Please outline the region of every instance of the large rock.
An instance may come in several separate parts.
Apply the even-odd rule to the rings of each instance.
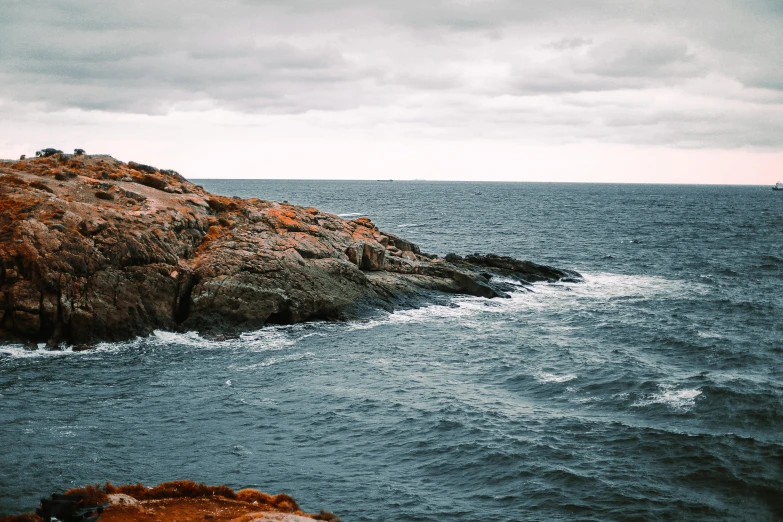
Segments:
[[[272,323],[283,324],[318,318],[337,318],[357,303],[387,304],[426,289],[488,297],[504,297],[503,285],[495,284],[486,272],[503,274],[527,282],[579,279],[577,273],[498,256],[450,256],[445,260],[423,254],[415,244],[377,229],[367,217],[350,221],[313,209],[255,199],[244,200],[210,194],[172,171],[162,171],[146,165],[121,163],[107,156],[66,156],[56,153],[51,156],[0,164],[0,340],[85,344],[150,334],[154,330],[194,330],[214,335],[233,334]]]
[[[511,277],[525,283],[566,281],[571,282],[582,282],[582,275],[572,270],[566,270],[544,265],[537,264],[530,261],[521,261],[508,256],[501,256],[493,254],[483,255],[476,253],[463,258],[455,254],[446,255],[446,260],[458,266],[467,266],[472,268],[481,267],[487,268],[495,273]]]

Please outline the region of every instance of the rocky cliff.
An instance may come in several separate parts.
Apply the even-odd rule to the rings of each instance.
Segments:
[[[253,198],[246,200],[210,194],[177,173],[131,162],[126,164],[107,156],[56,154],[0,164],[0,340],[79,344],[128,339],[159,329],[177,331],[195,330],[210,335],[228,335],[270,324],[284,324],[320,318],[338,318],[360,303],[385,306],[402,297],[428,290],[470,294],[489,298],[506,296],[502,284],[492,283],[491,273],[499,273],[525,283],[579,278],[577,273],[496,256],[448,256],[445,260],[422,253],[415,244],[377,229],[368,218],[347,221],[319,210]]]

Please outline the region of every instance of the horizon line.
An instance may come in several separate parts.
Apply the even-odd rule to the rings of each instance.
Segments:
[[[205,180],[214,181],[330,181],[353,182],[419,182],[442,183],[518,183],[557,184],[572,184],[639,185],[663,185],[686,186],[716,186],[773,187],[775,183],[769,184],[747,183],[699,183],[651,182],[619,181],[572,181],[550,180],[503,180],[439,179],[417,179],[402,178],[398,179],[356,178],[242,178],[194,178],[183,176],[190,182]]]

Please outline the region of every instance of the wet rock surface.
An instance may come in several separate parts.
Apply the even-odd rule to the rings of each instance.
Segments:
[[[378,230],[367,217],[349,221],[318,210],[253,198],[246,200],[211,194],[174,172],[132,162],[125,164],[107,156],[55,155],[0,164],[0,340],[81,345],[132,338],[159,329],[175,331],[194,330],[210,336],[232,335],[268,324],[284,324],[317,319],[339,319],[362,303],[372,306],[393,306],[408,296],[429,290],[492,297],[505,297],[504,285],[494,283],[489,275],[498,274],[525,283],[580,279],[577,273],[501,256],[430,257],[409,241]]]

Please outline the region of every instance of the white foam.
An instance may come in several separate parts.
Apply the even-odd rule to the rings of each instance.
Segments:
[[[674,298],[698,292],[703,290],[700,285],[688,283],[684,281],[651,276],[627,275],[608,273],[585,273],[583,282],[575,283],[536,283],[528,287],[533,292],[521,291],[510,293],[511,298],[496,300],[502,303],[502,309],[497,311],[526,312],[541,310],[593,310],[601,306],[615,306],[615,301],[621,300]],[[498,281],[514,284],[516,282],[498,278]]]
[[[633,407],[642,407],[654,404],[662,404],[676,411],[683,412],[689,411],[695,406],[696,398],[702,394],[701,390],[693,388],[676,389],[675,385],[663,384],[659,384],[659,392],[645,397],[632,404]]]
[[[603,400],[601,397],[593,396],[589,396],[585,397],[580,397],[570,398],[569,401],[570,402],[578,404],[587,404],[596,402],[600,402]],[[570,391],[572,390],[567,390]]]
[[[395,311],[370,320],[355,322],[348,325],[349,330],[371,329],[384,324],[440,322],[451,319],[459,319],[461,327],[486,326],[487,318],[478,315],[519,313],[539,310],[560,309],[574,310],[594,308],[602,303],[607,304],[618,298],[655,298],[680,295],[690,290],[688,284],[683,281],[647,276],[635,276],[605,273],[584,274],[585,282],[573,283],[536,283],[532,285],[523,285],[514,279],[494,276],[493,281],[507,283],[518,287],[520,291],[511,291],[509,299],[489,299],[467,296],[453,297],[449,306],[431,305],[413,309]]]
[[[150,345],[164,347],[174,344],[198,349],[235,350],[263,352],[283,350],[313,335],[326,335],[333,329],[364,330],[387,324],[423,323],[451,321],[458,321],[460,327],[480,329],[491,323],[486,314],[495,314],[500,322],[505,321],[507,316],[551,310],[593,310],[598,306],[611,304],[613,300],[620,298],[662,298],[682,295],[699,290],[699,285],[659,277],[605,273],[586,273],[582,283],[538,283],[525,287],[513,279],[498,277],[494,280],[518,286],[520,291],[511,291],[509,299],[488,299],[466,296],[452,297],[449,305],[431,305],[383,314],[370,320],[345,323],[330,323],[326,322],[264,327],[258,330],[244,333],[235,339],[211,340],[192,332],[182,333],[155,331],[152,336],[119,343],[100,343],[94,349],[82,352],[73,352],[70,347],[60,351],[30,350],[20,345],[0,345],[0,360],[5,357],[18,358],[51,357],[69,354],[75,355],[132,349]]]
[[[647,297],[671,294],[681,294],[688,290],[693,290],[695,285],[690,285],[684,281],[652,276],[630,275],[607,273],[583,273],[584,282],[541,286],[542,285],[534,285],[538,291],[547,287],[562,288],[567,288],[578,296],[607,298],[638,297]]]
[[[21,345],[0,345],[0,360],[7,357],[12,358],[21,358],[50,357],[60,355],[64,352],[59,351],[41,350],[31,350]]]
[[[4,358],[19,359],[24,359],[47,358],[69,356],[87,356],[93,353],[100,352],[115,351],[121,347],[124,343],[101,343],[89,350],[77,351],[73,352],[73,347],[67,346],[51,350],[38,348],[39,349],[32,350],[21,345],[0,345],[0,361]]]
[[[229,366],[230,369],[240,372],[263,368],[282,363],[294,361],[314,356],[314,352],[304,352],[300,353],[295,353],[279,357],[271,357],[254,364],[243,366]]]
[[[240,349],[247,352],[261,352],[281,350],[294,345],[301,340],[312,335],[322,335],[317,333],[308,333],[304,335],[296,335],[303,325],[272,326],[249,332],[242,333],[238,338],[219,340],[206,339],[195,332],[180,333],[161,331],[156,331],[150,339],[164,345],[177,344],[202,349]]]
[[[561,383],[570,381],[577,378],[576,374],[556,375],[551,373],[543,372],[538,372],[535,377],[539,382],[544,383]]]
[[[178,333],[160,330],[154,331],[152,335],[121,342],[102,342],[87,350],[74,352],[70,346],[55,350],[38,349],[32,350],[22,345],[0,345],[0,362],[4,359],[43,358],[69,356],[89,356],[94,354],[138,349],[142,347],[154,347],[166,348],[172,345],[182,346],[202,350],[240,350],[244,352],[263,352],[283,350],[311,336],[323,336],[334,325],[327,323],[303,323],[294,325],[267,326],[259,330],[243,333],[236,338],[217,340],[205,338],[195,332]],[[306,331],[315,329],[319,331]]]
[[[407,223],[406,224],[402,224],[398,225],[398,228],[414,228],[427,226],[425,224]]]
[[[345,218],[354,218],[359,217],[367,215],[363,213],[354,212],[356,213],[352,213],[338,214],[338,217]]]
[[[400,310],[386,314],[378,318],[349,323],[347,326],[349,330],[360,330],[371,329],[384,324],[397,324],[431,322],[439,322],[444,319],[453,318],[464,318],[475,314],[477,310],[482,309],[481,305],[475,306],[466,299],[454,299],[454,306],[436,305],[430,305],[417,308]],[[478,297],[477,300],[486,301]]]

